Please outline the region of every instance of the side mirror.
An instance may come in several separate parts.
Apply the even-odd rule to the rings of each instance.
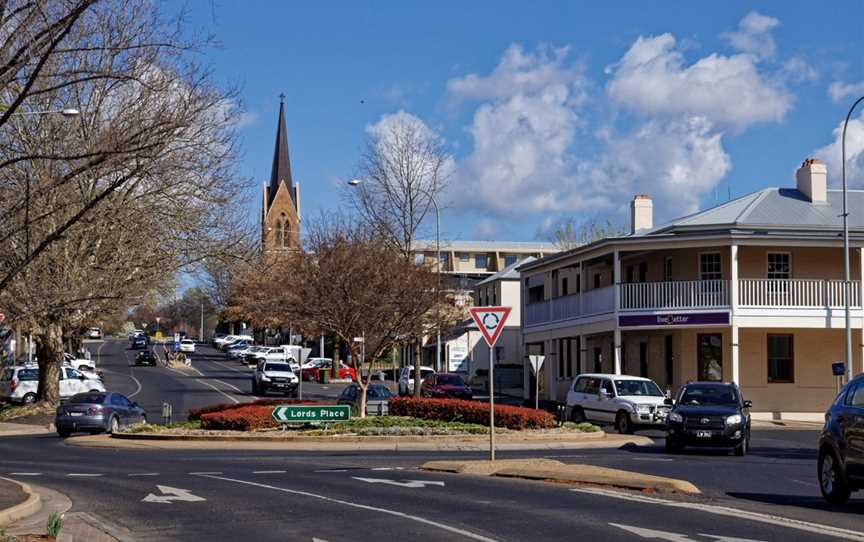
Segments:
[[[667,405],[674,405],[674,399],[673,399],[670,397],[666,397],[664,400],[664,404]]]
[[[743,403],[744,408],[751,408],[752,406],[752,401],[748,400],[745,400]]]

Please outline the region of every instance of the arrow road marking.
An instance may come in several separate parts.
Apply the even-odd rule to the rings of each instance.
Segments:
[[[187,490],[168,486],[156,485],[157,489],[164,495],[159,495],[149,494],[141,500],[142,502],[165,503],[170,503],[174,501],[194,502],[205,501],[206,499],[193,494]]]
[[[612,523],[608,524],[647,539],[664,540],[672,542],[694,542],[694,540],[683,534],[674,533],[663,531],[644,528]],[[711,538],[718,542],[761,542],[756,540],[705,534],[701,534],[697,535],[701,537]]]
[[[352,478],[369,483],[378,483],[410,488],[422,488],[428,486],[445,486],[445,482],[441,481],[411,480],[399,481],[386,479],[374,478],[352,477]]]

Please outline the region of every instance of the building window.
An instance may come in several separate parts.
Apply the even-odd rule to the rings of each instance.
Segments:
[[[593,351],[594,363],[594,373],[602,373],[602,349],[599,347],[595,347]]]
[[[475,268],[480,269],[486,269],[488,265],[488,256],[484,254],[476,254],[475,257]]]
[[[640,376],[647,378],[648,376],[648,342],[640,342],[639,347]]]
[[[470,255],[467,253],[462,252],[464,253],[459,253],[459,258],[460,262],[468,262],[470,259]]]
[[[566,296],[569,295],[568,279],[569,278],[566,277],[562,278],[562,296]]]
[[[497,306],[497,289],[493,287],[491,289],[491,305],[493,306]]]
[[[790,383],[794,382],[794,366],[793,343],[793,335],[789,334],[769,334],[767,337],[767,342],[768,383]]]
[[[414,254],[414,262],[416,265],[420,265],[424,264],[425,260],[425,254],[421,252]]]
[[[664,281],[672,281],[673,271],[673,261],[671,257],[666,257],[664,264]]]
[[[707,280],[717,280],[722,279],[721,261],[721,257],[720,253],[702,253],[699,255],[700,271],[700,279],[704,281]]]
[[[634,282],[634,268],[631,264],[626,267],[626,277],[625,282],[629,284]]]
[[[277,246],[281,246],[282,244],[282,225],[281,221],[277,221],[275,225],[275,245]]]
[[[528,303],[536,303],[544,301],[544,285],[538,285],[528,289]]]
[[[648,281],[648,267],[647,262],[641,262],[639,265],[639,282],[643,283]]]
[[[596,289],[601,287],[602,276],[603,275],[599,273],[595,273],[594,278],[594,286],[592,286]]]
[[[786,280],[791,278],[791,253],[767,253],[767,279],[781,279]]]
[[[290,246],[291,242],[291,233],[290,224],[286,221],[283,228],[282,242],[282,246]]]
[[[504,267],[508,267],[518,262],[518,257],[515,255],[505,255],[504,258]]]
[[[576,293],[581,293],[581,271],[580,274],[576,276]]]

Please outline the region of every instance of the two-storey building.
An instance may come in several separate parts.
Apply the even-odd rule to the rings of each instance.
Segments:
[[[753,401],[754,418],[819,419],[834,396],[837,384],[830,365],[844,359],[844,263],[841,232],[842,191],[827,190],[827,170],[819,161],[808,160],[796,171],[797,188],[768,188],[654,228],[651,199],[639,194],[631,203],[631,234],[609,238],[521,266],[523,340],[527,353],[543,353],[548,357],[541,377],[547,399],[563,401],[574,376],[581,372],[603,372],[647,376],[671,391],[691,380],[721,380],[738,382],[746,398]],[[849,191],[851,272],[850,297],[854,372],[862,372],[863,320],[861,291],[864,255],[864,191]]]

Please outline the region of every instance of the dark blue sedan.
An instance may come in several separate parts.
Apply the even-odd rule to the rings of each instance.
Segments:
[[[146,423],[146,413],[142,408],[120,393],[89,392],[77,394],[71,397],[68,402],[57,407],[55,420],[56,430],[60,438],[65,438],[75,432],[99,433],[103,432],[112,433],[118,431],[120,427],[132,425],[138,423]]]

